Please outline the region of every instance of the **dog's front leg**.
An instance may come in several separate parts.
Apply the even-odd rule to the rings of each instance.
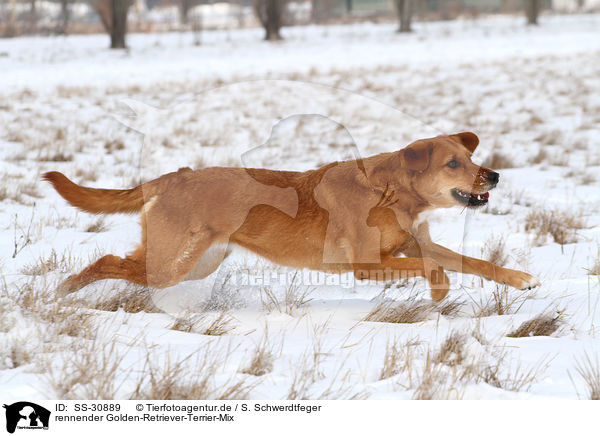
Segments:
[[[423,241],[419,243],[419,249],[412,247],[405,253],[409,256],[415,256],[414,251],[419,251],[423,255],[431,258],[448,270],[477,275],[489,280],[493,280],[499,283],[504,284],[520,289],[530,289],[541,284],[538,279],[527,273],[521,271],[504,268],[487,261],[482,260],[462,255],[432,242]]]
[[[530,289],[540,285],[539,280],[530,274],[521,271],[504,268],[487,261],[482,260],[462,255],[433,242],[429,233],[429,227],[427,223],[422,223],[417,229],[409,244],[402,250],[402,253],[410,257],[417,257],[426,256],[431,258],[446,269],[467,274],[472,274],[520,289]]]
[[[431,296],[434,301],[439,302],[446,296],[449,290],[449,280],[442,267],[436,262],[429,258],[398,258],[390,256],[386,256],[381,259],[380,263],[361,263],[353,264],[354,272],[355,277],[361,280],[392,281],[419,276],[424,277],[428,280],[431,288]]]

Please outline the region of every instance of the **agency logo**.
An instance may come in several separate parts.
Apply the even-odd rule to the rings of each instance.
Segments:
[[[2,405],[6,410],[6,429],[10,434],[14,433],[16,429],[48,429],[50,416],[51,412],[48,410],[34,403],[22,401],[24,402],[17,402],[11,405]]]

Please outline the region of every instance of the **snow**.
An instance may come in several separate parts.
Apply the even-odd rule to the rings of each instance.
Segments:
[[[0,267],[3,275],[0,296],[0,381],[7,402],[16,399],[131,397],[139,380],[147,380],[148,361],[164,372],[168,362],[181,362],[183,374],[207,374],[216,391],[241,379],[249,385],[249,399],[300,397],[398,399],[422,397],[480,399],[585,398],[587,389],[577,367],[598,355],[600,276],[588,273],[600,264],[600,193],[597,176],[600,165],[600,17],[596,15],[544,16],[538,28],[527,28],[522,17],[499,17],[439,23],[417,23],[413,35],[396,35],[393,24],[363,24],[285,28],[283,43],[264,43],[259,29],[204,32],[201,46],[193,46],[191,34],[130,34],[128,52],[109,52],[105,35],[0,40],[0,159]],[[104,232],[86,232],[100,218],[71,209],[39,176],[54,169],[85,185],[106,188],[126,188],[183,166],[240,165],[305,170],[336,160],[396,150],[421,137],[472,130],[482,139],[473,159],[480,163],[499,153],[509,160],[485,210],[473,212],[459,209],[436,211],[428,219],[435,242],[473,257],[483,257],[502,238],[508,267],[528,271],[542,280],[539,290],[519,291],[452,272],[450,300],[461,304],[458,313],[446,315],[430,304],[426,282],[418,280],[389,287],[377,283],[356,283],[350,275],[334,276],[278,267],[238,249],[212,277],[153,293],[158,313],[97,310],[97,303],[131,290],[121,281],[100,281],[57,303],[53,298],[57,284],[102,254],[125,255],[141,239],[137,217],[115,215],[103,219]],[[563,245],[526,227],[527,217],[535,210],[567,213],[582,222]],[[423,320],[415,323],[388,323],[363,320],[378,304],[389,301],[429,305]],[[506,334],[543,312],[555,316],[560,311],[563,324],[549,336],[513,338]],[[68,380],[75,360],[89,354],[97,359],[87,365],[95,376],[61,391],[55,380]],[[453,332],[463,337],[461,363],[430,362]],[[274,361],[265,375],[246,375],[256,347],[266,340]],[[507,313],[476,316],[496,294],[515,302]],[[202,334],[221,313],[216,308],[228,307],[229,330],[219,337]],[[395,342],[401,360],[396,374],[380,379],[386,353]],[[113,389],[102,393],[97,382],[110,377],[101,357],[118,362]],[[195,321],[192,331],[170,329],[178,319]],[[63,319],[80,319],[74,334],[65,334]],[[309,301],[285,304],[285,295],[303,298]],[[201,370],[209,353],[212,372]],[[214,308],[195,313],[207,300]],[[425,375],[434,378],[433,390],[428,390]]]

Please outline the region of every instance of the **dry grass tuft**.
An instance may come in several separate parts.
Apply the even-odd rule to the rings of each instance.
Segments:
[[[261,288],[261,298],[263,306],[268,312],[274,311],[275,310],[292,316],[301,308],[311,301],[310,294],[315,290],[312,288],[300,285],[296,282],[297,273],[293,276],[289,285],[286,289],[283,299],[279,299],[271,288],[265,287]]]
[[[531,163],[536,164],[540,164],[548,161],[549,159],[549,155],[547,151],[544,147],[540,147],[540,148],[537,154],[531,159]]]
[[[498,357],[494,363],[481,365],[470,366],[467,371],[472,373],[470,376],[477,381],[482,381],[492,386],[502,389],[515,392],[526,391],[538,380],[547,368],[549,362],[543,359],[529,367],[524,367],[519,364],[513,367],[504,363],[507,356],[505,354]]]
[[[50,285],[46,283],[38,283],[34,279],[18,287],[14,297],[14,303],[21,308],[23,314],[34,319],[47,323],[54,333],[59,335],[78,336],[85,336],[89,335],[90,320],[91,315],[85,311],[82,307],[75,305],[66,305],[57,301],[56,294]]]
[[[587,393],[586,398],[590,400],[600,400],[600,361],[597,355],[593,359],[585,352],[583,360],[575,360],[575,368],[577,372],[586,384]],[[569,371],[569,376],[573,384],[573,379]]]
[[[129,399],[139,400],[240,400],[247,399],[249,393],[255,386],[244,379],[235,381],[231,379],[224,383],[216,380],[217,373],[225,365],[226,360],[219,352],[206,347],[202,352],[198,351],[180,360],[173,362],[168,354],[166,360],[147,352],[145,365],[142,371],[136,387]]]
[[[187,315],[185,316],[176,318],[173,324],[170,328],[172,330],[188,333],[192,332],[197,321],[192,315]]]
[[[255,347],[252,358],[248,366],[240,372],[247,374],[250,374],[256,376],[262,376],[272,371],[275,357],[272,347],[269,343],[266,333],[263,340]]]
[[[548,367],[548,362],[544,359],[529,367],[522,367],[519,363],[515,368],[506,362],[508,355],[505,351],[492,350],[490,354],[469,356],[464,346],[467,337],[456,333],[451,333],[442,345],[436,354],[427,348],[424,362],[411,362],[407,365],[408,387],[414,389],[413,399],[427,400],[436,399],[456,399],[462,397],[462,391],[467,384],[478,383],[482,382],[498,388],[517,392],[529,389],[539,378]]]
[[[577,231],[585,227],[580,214],[575,214],[571,212],[557,210],[545,211],[534,210],[529,213],[525,220],[525,230],[533,234],[535,237],[534,243],[538,245],[543,243],[549,234],[556,243],[563,245],[569,243],[577,242],[578,238]]]
[[[484,300],[477,302],[474,301],[475,307],[475,317],[485,317],[495,315],[505,315],[518,313],[524,303],[529,299],[533,297],[534,293],[526,293],[522,291],[518,292],[514,292],[506,286],[496,285],[495,290]]]
[[[412,339],[402,344],[395,340],[387,343],[384,359],[384,363],[378,379],[383,380],[392,377],[409,369],[413,358],[413,348],[421,343],[416,339]]]
[[[504,237],[501,236],[497,238],[493,236],[485,242],[482,255],[483,254],[484,258],[490,262],[499,266],[505,266],[508,260],[508,256],[505,251],[506,249],[506,245]]]
[[[449,366],[455,366],[459,365],[464,361],[466,352],[465,353],[464,346],[467,338],[464,335],[457,332],[451,332],[442,344],[437,354],[433,359],[434,363],[440,363]]]
[[[23,267],[20,272],[25,275],[36,276],[44,275],[50,272],[58,270],[63,273],[67,272],[71,269],[73,261],[70,254],[64,253],[59,257],[57,253],[53,249],[47,258],[41,258],[36,262]]]
[[[451,317],[455,317],[459,316],[461,312],[461,308],[465,305],[463,302],[458,301],[458,299],[451,300],[447,298],[442,301],[442,302],[438,304],[436,309],[441,315]]]
[[[455,380],[450,380],[443,365],[435,361],[429,349],[426,355],[425,363],[421,371],[417,376],[417,385],[414,391],[412,398],[416,400],[429,400],[445,398],[446,399],[460,397],[455,384]]]
[[[413,297],[401,302],[387,301],[380,303],[368,314],[363,319],[363,321],[375,322],[398,323],[418,323],[426,320],[433,311],[435,306],[428,302],[415,300],[417,299]]]
[[[564,311],[557,311],[555,315],[545,314],[541,314],[530,320],[523,322],[519,327],[508,334],[507,336],[515,338],[538,336],[549,336],[556,332],[563,323],[563,319]]]
[[[484,161],[483,166],[494,169],[499,169],[514,168],[518,166],[514,162],[513,158],[511,157],[496,151],[495,151]]]
[[[32,353],[24,346],[24,339],[12,336],[10,339],[3,341],[0,353],[0,370],[7,369],[13,369],[31,363],[33,359]]]
[[[117,342],[113,340],[107,343],[102,343],[96,335],[92,340],[81,343],[75,351],[62,354],[63,359],[59,360],[47,358],[42,363],[42,367],[45,371],[45,378],[55,394],[56,398],[69,399],[94,399],[109,400],[115,398],[118,387],[116,381],[119,375],[122,362],[128,352],[120,350]]]
[[[87,168],[78,168],[75,173],[75,177],[80,180],[93,182],[97,181],[98,177],[98,170],[94,167],[91,167]]]
[[[595,275],[600,276],[600,249],[599,249],[597,258],[595,259],[593,264],[590,269],[587,270],[589,276],[590,275]]]
[[[137,313],[141,312],[152,313],[162,313],[162,311],[155,306],[152,300],[149,288],[132,284],[128,284],[126,289],[118,292],[118,294],[106,300],[97,302],[93,307],[94,309],[98,310],[114,312],[121,308],[128,313]]]
[[[234,320],[227,312],[226,310],[221,310],[214,316],[210,313],[206,313],[194,314],[190,312],[178,317],[170,328],[174,330],[190,333],[191,332],[211,336],[221,336],[227,334],[235,328],[232,325]]]
[[[98,217],[95,222],[86,227],[85,232],[99,233],[107,231],[108,229],[107,224],[106,226],[105,221],[104,217]]]
[[[45,155],[38,158],[38,161],[43,162],[69,162],[73,160],[73,155],[62,153],[64,152],[57,152],[57,153]]]
[[[217,316],[205,327],[202,328],[197,332],[204,335],[215,336],[219,336],[224,335],[232,331],[234,327],[232,325],[234,319],[224,310],[219,312]]]
[[[38,188],[38,184],[34,182],[32,183],[20,184],[18,187],[17,193],[20,194],[24,194],[37,199],[42,198],[42,196],[39,191]]]

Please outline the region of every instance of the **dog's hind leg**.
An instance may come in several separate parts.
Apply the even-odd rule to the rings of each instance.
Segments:
[[[162,289],[177,284],[189,274],[202,255],[212,244],[214,239],[208,235],[203,235],[189,240],[185,246],[176,251],[167,247],[159,250],[156,246],[148,255],[146,246],[142,245],[134,252],[124,258],[112,255],[106,255],[87,267],[77,275],[72,276],[62,283],[58,291],[60,297],[76,291],[93,282],[105,279],[123,279],[138,284]]]
[[[112,255],[106,255],[88,266],[78,274],[71,276],[59,286],[58,295],[63,296],[76,291],[93,282],[104,279],[124,279],[137,284],[143,285],[147,285],[146,268],[146,260],[144,251],[140,248],[130,255],[123,258]]]

